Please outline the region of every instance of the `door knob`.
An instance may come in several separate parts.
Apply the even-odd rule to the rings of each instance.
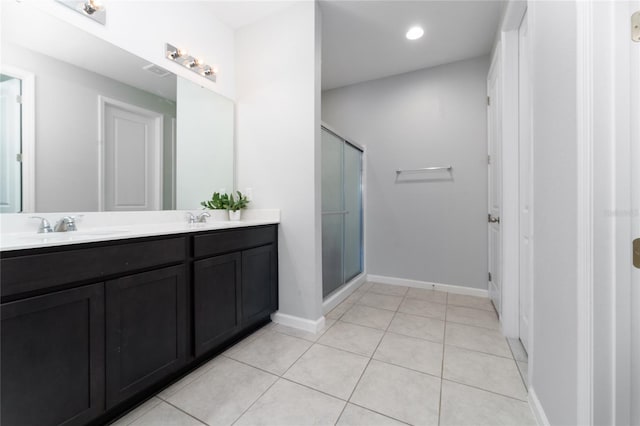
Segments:
[[[500,223],[500,218],[498,217],[494,217],[490,214],[488,214],[488,222],[491,223]]]

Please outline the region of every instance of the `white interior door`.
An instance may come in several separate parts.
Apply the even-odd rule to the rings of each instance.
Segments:
[[[632,232],[631,239],[640,239],[640,188],[640,118],[640,70],[640,42],[630,42],[630,92],[631,151],[632,158],[631,167],[631,211],[636,213],[631,215],[631,228]],[[640,286],[640,265],[636,262],[636,266],[632,266],[631,279],[631,319],[631,399],[631,425],[640,425]],[[630,13],[640,13],[640,1],[630,2]],[[636,245],[635,250],[640,250]]]
[[[527,14],[525,13],[519,31],[519,205],[519,222],[520,226],[519,237],[519,335],[524,348],[528,351],[529,339],[529,321],[531,309],[531,295],[533,279],[533,192],[532,184],[533,180],[533,150],[531,134],[531,102],[529,72],[530,68],[529,55]]]
[[[500,223],[501,205],[501,115],[500,107],[501,95],[501,78],[500,73],[501,61],[499,53],[495,55],[490,68],[488,79],[488,200],[489,213],[488,218],[488,243],[489,295],[499,315],[501,315],[501,260],[502,260]]]
[[[21,152],[21,104],[20,100],[21,90],[21,79],[0,75],[0,203],[0,213],[16,213],[22,211]]]
[[[162,154],[162,116],[156,113],[118,103],[105,102],[103,107],[104,163],[102,182],[104,186],[103,199],[103,211],[158,210],[162,208],[162,180],[161,176]]]

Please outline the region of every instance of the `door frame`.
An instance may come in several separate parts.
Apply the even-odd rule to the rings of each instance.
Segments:
[[[22,98],[22,113],[21,125],[22,139],[21,143],[22,161],[22,183],[21,187],[22,195],[22,213],[36,213],[35,181],[36,177],[35,138],[36,131],[35,128],[36,124],[35,119],[35,74],[31,72],[10,65],[2,64],[0,67],[0,73],[22,80],[21,94]]]
[[[108,106],[112,106],[130,111],[130,112],[147,116],[154,119],[155,135],[155,159],[156,165],[155,180],[156,182],[154,190],[157,195],[157,211],[163,208],[163,170],[164,124],[163,126],[164,118],[163,114],[158,112],[139,107],[122,101],[99,95],[98,98],[98,143],[99,147],[98,154],[98,211],[104,211],[105,205],[105,181],[104,174],[106,171],[106,167],[105,163],[106,159],[106,137],[105,114]]]
[[[487,151],[488,155],[487,176],[487,212],[491,215],[492,201],[496,201],[499,205],[498,216],[501,222],[497,224],[487,223],[487,265],[489,273],[493,275],[493,279],[488,280],[487,290],[499,317],[502,318],[504,302],[503,297],[503,274],[504,264],[503,223],[502,219],[504,203],[503,194],[503,173],[502,169],[503,133],[504,126],[503,115],[503,89],[504,75],[501,48],[502,44],[500,40],[490,63],[487,80],[487,94],[488,98],[487,107]],[[497,276],[499,280],[499,302],[497,307],[493,299],[492,284]],[[498,227],[497,254],[492,251],[492,226]],[[499,189],[497,194],[492,194],[493,183],[494,178]],[[497,153],[495,158],[490,156],[493,152]],[[495,263],[494,256],[499,257]],[[494,93],[490,92],[493,86]]]

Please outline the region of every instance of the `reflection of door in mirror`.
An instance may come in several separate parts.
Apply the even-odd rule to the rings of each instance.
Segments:
[[[20,102],[21,88],[21,80],[5,75],[0,74],[0,158],[2,162],[0,166],[0,213],[16,213],[22,211],[21,186],[21,106]]]
[[[104,141],[101,179],[103,183],[100,210],[113,211],[157,210],[162,208],[162,166],[163,114],[101,97],[103,118],[101,122],[104,127],[101,132],[104,136]]]

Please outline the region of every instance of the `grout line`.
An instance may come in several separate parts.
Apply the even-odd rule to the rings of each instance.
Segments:
[[[163,402],[177,410],[205,425],[209,426],[209,424],[191,414],[179,407],[167,401],[162,400],[164,401]]]
[[[443,378],[443,381],[446,381],[460,385],[465,386],[488,393],[517,401],[517,402],[528,403],[528,400],[519,398],[494,391],[479,387],[479,386],[461,382],[451,379],[447,378]]]
[[[267,387],[264,392],[262,392],[245,410],[230,424],[232,425],[236,424],[239,419],[243,416],[254,406],[256,402],[260,399],[277,383],[280,378],[277,378],[271,385]]]
[[[444,328],[442,346],[443,346],[442,353],[441,367],[440,376],[440,388],[438,410],[438,426],[440,426],[441,421],[442,405],[442,394],[443,386],[444,366],[445,358],[446,338],[447,316],[448,309],[446,309],[445,312]],[[448,299],[448,292],[445,298]]]
[[[496,357],[498,358],[510,360],[515,360],[513,357],[509,357],[495,354],[496,353],[492,353],[475,349],[470,349],[470,348],[454,344],[448,343],[447,344],[447,345],[468,351]]]
[[[410,424],[404,421],[391,416],[387,414],[382,413],[371,408],[363,406],[359,404],[352,402],[348,402],[347,405],[350,404],[366,410],[370,411],[387,418],[399,422],[403,424],[410,425]]]

